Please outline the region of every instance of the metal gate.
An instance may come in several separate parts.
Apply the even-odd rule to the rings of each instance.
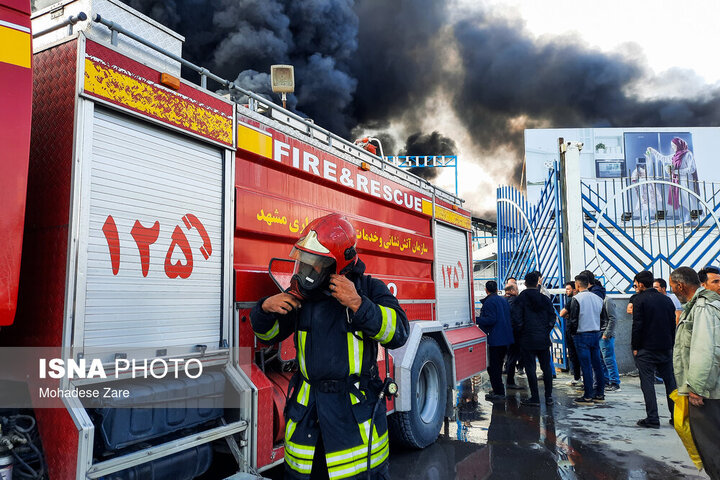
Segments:
[[[598,272],[610,293],[631,293],[634,274],[643,270],[650,270],[658,277],[667,279],[671,271],[680,266],[687,266],[698,269],[717,261],[720,251],[720,226],[718,211],[720,207],[720,184],[705,182],[691,182],[687,184],[680,184],[650,177],[640,179],[622,178],[594,182],[582,181],[583,237],[585,263],[588,269]]]
[[[538,270],[544,275],[544,284],[549,288],[563,288],[567,258],[571,270],[569,277],[585,269],[593,271],[604,284],[608,293],[631,294],[634,274],[643,270],[651,270],[655,276],[667,279],[671,271],[683,265],[698,269],[713,263],[717,265],[720,254],[720,184],[708,182],[676,183],[656,177],[632,178],[625,177],[602,180],[580,179],[578,171],[563,180],[566,190],[576,188],[578,201],[572,200],[561,206],[559,188],[560,184],[558,165],[553,163],[537,204],[529,205],[524,194],[513,187],[498,188],[498,281],[503,282],[511,276],[521,279],[528,271]],[[567,366],[563,338],[564,320],[560,318],[552,334],[554,359],[558,365]],[[554,295],[556,308],[564,307],[565,295]],[[562,217],[568,219],[567,232],[563,231]],[[563,251],[564,236],[566,247]]]
[[[562,288],[564,283],[564,269],[562,245],[562,224],[560,214],[559,169],[556,161],[551,166],[538,202],[534,205],[528,203],[524,194],[514,187],[506,186],[497,189],[498,281],[501,288],[509,277],[513,277],[522,280],[526,273],[536,270],[542,273],[544,286],[551,290]],[[558,316],[555,328],[551,334],[553,345],[553,355],[555,364],[565,368],[567,364],[564,343],[564,320]],[[553,303],[559,311],[564,305],[564,295],[552,295]]]

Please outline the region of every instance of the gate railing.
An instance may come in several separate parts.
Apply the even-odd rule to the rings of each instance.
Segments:
[[[537,270],[543,275],[543,284],[550,289],[562,288],[564,281],[564,270],[562,244],[562,226],[560,204],[559,171],[556,161],[550,169],[537,203],[533,205],[528,202],[525,195],[513,186],[499,187],[497,191],[498,270],[498,284],[501,289],[510,276],[522,280],[529,271]],[[553,343],[553,355],[555,364],[563,367],[567,366],[564,344],[564,321],[560,317],[551,335]],[[564,306],[564,296],[554,295],[553,300],[557,310]]]
[[[560,208],[560,195],[558,181],[559,169],[555,162],[550,170],[537,204],[533,205],[528,202],[524,194],[514,187],[510,186],[498,187],[497,194],[498,245],[498,278],[500,287],[510,277],[522,279],[526,273],[537,269],[542,273],[545,285],[551,288],[562,288],[563,276],[562,245]]]
[[[690,180],[675,183],[662,178],[642,177],[601,180],[594,183],[583,181],[581,188],[582,207],[584,215],[583,228],[585,263],[588,268],[604,278],[607,290],[616,293],[631,293],[634,274],[643,270],[651,270],[656,277],[668,278],[671,271],[681,265],[699,269],[718,260],[720,249],[720,184]]]

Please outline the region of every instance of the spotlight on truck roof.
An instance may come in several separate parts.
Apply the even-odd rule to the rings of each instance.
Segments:
[[[294,77],[294,67],[291,65],[271,65],[271,83],[272,91],[276,93],[281,93],[282,96],[283,108],[286,108],[287,93],[293,93],[295,88]]]

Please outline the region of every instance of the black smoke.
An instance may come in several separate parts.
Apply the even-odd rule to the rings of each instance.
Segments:
[[[417,132],[408,137],[404,148],[399,155],[410,156],[441,155],[456,155],[457,147],[453,139],[442,136],[439,132],[435,131],[430,134],[424,134]],[[440,172],[440,167],[415,167],[410,169],[411,172],[419,176],[428,180],[434,179]]]
[[[205,67],[220,76],[234,81],[242,87],[279,102],[279,96],[271,92],[269,72],[271,64],[291,64],[295,67],[296,93],[288,96],[288,107],[314,119],[317,123],[346,137],[355,123],[347,113],[353,100],[358,81],[351,71],[350,62],[357,49],[358,25],[359,19],[353,9],[353,0],[318,0],[309,2],[288,0],[127,0],[128,4],[186,37],[183,55],[195,64]]]
[[[393,125],[402,124],[406,132],[414,132],[404,150],[437,155],[444,144],[424,141],[453,134],[428,121],[428,99],[441,98],[464,126],[472,140],[475,156],[459,162],[478,162],[500,182],[519,183],[523,153],[523,129],[539,127],[711,126],[720,124],[720,91],[717,86],[694,85],[683,93],[647,95],[647,91],[663,92],[663,85],[682,85],[689,80],[698,83],[689,72],[675,71],[655,77],[635,47],[618,54],[601,53],[568,37],[538,40],[530,36],[520,20],[509,18],[507,10],[501,18],[477,2],[474,12],[463,12],[446,0],[126,0],[131,5],[185,36],[184,55],[195,63],[278,101],[279,97],[269,91],[269,65],[288,62],[296,67],[296,94],[289,97],[289,106],[314,119],[318,124],[352,140],[369,130],[383,132]],[[385,155],[397,154],[387,141],[383,141]],[[476,213],[489,206],[471,205]],[[636,92],[646,93],[641,100]]]
[[[451,80],[450,75],[443,75],[443,53],[447,47],[437,40],[447,26],[448,8],[446,2],[441,0],[360,0],[354,6],[359,19],[358,42],[358,53],[351,63],[354,76],[358,79],[358,87],[349,113],[358,124],[386,124],[393,120],[401,119],[410,124],[411,132],[423,116],[426,100],[435,93],[440,85]]]

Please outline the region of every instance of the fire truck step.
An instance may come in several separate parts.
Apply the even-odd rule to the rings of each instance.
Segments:
[[[154,480],[172,478],[176,480],[191,480],[206,472],[211,465],[213,456],[211,444],[204,444],[169,456],[135,466],[100,478],[99,480]]]

